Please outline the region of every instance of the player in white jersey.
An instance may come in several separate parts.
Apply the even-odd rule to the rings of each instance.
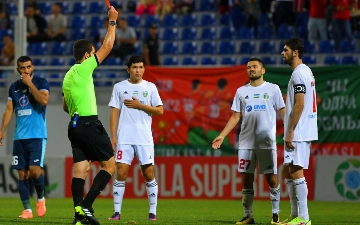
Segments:
[[[245,217],[235,224],[255,224],[252,211],[252,205],[254,197],[254,190],[253,186],[256,163],[258,163],[259,173],[264,174],[270,187],[270,197],[272,205],[272,217],[271,224],[278,224],[279,220],[280,186],[278,182],[277,171],[276,129],[276,114],[278,111],[283,119],[285,111],[285,106],[280,89],[277,85],[264,81],[263,77],[265,70],[263,63],[260,59],[255,58],[251,58],[247,65],[247,73],[250,80],[250,83],[238,88],[235,95],[232,106],[233,113],[225,127],[218,137],[213,140],[212,145],[213,149],[219,149],[224,139],[242,118],[241,131],[239,135],[239,142],[238,159],[239,165],[238,170],[242,175],[243,187],[242,192],[243,196],[242,200]]]
[[[156,86],[152,83],[142,79],[145,69],[145,59],[141,56],[131,56],[128,61],[127,66],[127,70],[130,75],[129,79],[115,84],[109,104],[111,108],[110,120],[111,140],[115,152],[115,158],[117,166],[117,174],[113,186],[114,208],[114,213],[108,220],[119,220],[120,218],[122,201],[125,190],[125,182],[131,164],[135,154],[141,166],[142,172],[146,182],[146,187],[149,203],[149,220],[156,220],[156,213],[158,190],[158,186],[155,179],[154,168],[154,144],[151,129],[152,115],[162,116],[163,112],[163,105]]]
[[[284,222],[285,224],[308,225],[312,224],[309,218],[307,203],[307,196],[308,190],[303,170],[308,168],[310,155],[311,141],[318,140],[317,119],[317,110],[316,99],[315,80],[310,68],[302,63],[302,57],[304,52],[304,48],[303,44],[299,38],[294,38],[284,41],[285,45],[281,54],[285,63],[289,65],[293,71],[288,86],[286,102],[286,113],[284,119],[284,124],[285,144],[283,172],[287,186],[291,205],[291,216]]]

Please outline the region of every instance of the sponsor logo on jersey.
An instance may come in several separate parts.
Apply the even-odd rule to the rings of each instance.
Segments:
[[[269,95],[266,93],[264,93],[264,96],[263,96],[265,100],[268,100],[269,99]]]
[[[266,105],[254,105],[254,111],[265,111],[266,109]]]
[[[19,100],[19,105],[22,107],[24,107],[29,104],[29,100],[27,96],[26,95],[22,96]]]
[[[133,95],[137,95],[138,93],[138,91],[133,91],[132,93]]]
[[[147,97],[148,95],[148,91],[144,91],[143,94],[144,97]]]
[[[259,98],[260,96],[260,94],[254,94],[254,98]]]
[[[307,116],[309,119],[316,118],[317,116],[317,114],[311,114]]]
[[[252,110],[252,106],[251,105],[247,105],[249,106],[246,106],[246,111],[249,112]]]

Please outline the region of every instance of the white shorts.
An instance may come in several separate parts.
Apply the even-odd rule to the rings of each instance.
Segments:
[[[238,163],[239,161],[238,168],[238,172],[250,173],[254,173],[255,172],[256,164],[258,161],[259,173],[262,174],[266,174],[270,173],[277,174],[277,150],[275,149],[239,149],[238,152]]]
[[[292,142],[296,149],[292,149],[289,151],[285,144],[284,159],[284,164],[287,165],[291,163],[292,161],[293,165],[301,166],[304,169],[308,169],[309,163],[311,144],[311,142],[307,141],[309,142]]]
[[[126,145],[118,144],[117,149],[115,155],[115,161],[117,162],[124,163],[130,165],[131,165],[133,159],[135,154],[140,164],[141,165],[145,165],[150,164],[154,165],[154,146],[148,145]]]

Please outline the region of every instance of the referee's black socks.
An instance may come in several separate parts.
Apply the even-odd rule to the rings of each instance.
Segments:
[[[89,191],[83,201],[82,206],[84,206],[86,208],[91,209],[92,207],[92,205],[96,198],[100,193],[106,186],[111,178],[111,176],[108,172],[104,170],[100,170],[98,174],[95,177],[93,181],[93,183]]]
[[[74,207],[78,205],[78,204],[82,202],[83,198],[84,188],[85,180],[80,178],[74,178],[73,176],[72,181],[71,187],[73,199],[74,205]]]

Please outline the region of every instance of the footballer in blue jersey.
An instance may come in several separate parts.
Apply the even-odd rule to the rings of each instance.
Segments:
[[[46,211],[44,193],[44,176],[42,173],[47,135],[46,122],[46,108],[49,98],[49,86],[47,80],[39,77],[33,76],[34,67],[31,58],[27,56],[21,56],[17,61],[17,69],[21,78],[10,85],[7,105],[3,116],[0,133],[0,146],[2,146],[2,140],[4,140],[4,134],[10,122],[13,113],[15,114],[16,120],[16,126],[14,135],[13,148],[12,168],[18,170],[19,179],[18,184],[18,188],[20,196],[24,209],[22,213],[19,217],[25,219],[29,219],[33,217],[30,205],[30,191],[28,179],[32,178],[38,197],[36,210],[39,217],[44,216]]]

